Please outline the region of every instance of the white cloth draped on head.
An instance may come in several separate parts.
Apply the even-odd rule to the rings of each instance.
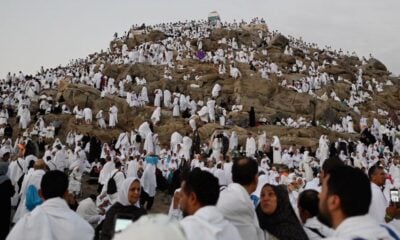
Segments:
[[[139,178],[128,178],[124,180],[122,184],[122,187],[118,193],[118,197],[117,201],[124,206],[134,205],[138,207],[140,207],[139,203],[139,199],[135,204],[131,204],[128,199],[128,195],[131,184],[135,181],[138,181],[140,185],[141,184]]]

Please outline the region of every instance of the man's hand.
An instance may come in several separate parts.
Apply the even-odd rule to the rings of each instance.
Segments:
[[[388,222],[392,221],[395,218],[399,218],[400,216],[400,208],[397,207],[396,204],[391,202],[389,206],[387,207],[386,212],[385,221]]]

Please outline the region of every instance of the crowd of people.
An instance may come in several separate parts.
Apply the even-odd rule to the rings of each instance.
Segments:
[[[282,85],[302,93],[312,94],[324,85],[346,80],[327,75],[322,69],[335,64],[344,56],[352,56],[325,48],[323,53],[325,61],[319,66],[322,55],[309,52],[311,45],[290,36],[284,55],[293,55],[295,51],[301,51],[307,57],[289,68],[283,68],[271,61],[255,60],[256,52],[268,56],[267,45],[280,33],[258,31],[259,39],[248,46],[238,43],[236,38],[219,40],[227,49],[220,48],[214,52],[203,50],[203,42],[215,27],[236,30],[247,23],[220,23],[214,26],[202,21],[194,21],[143,27],[141,31],[158,30],[167,35],[166,39],[156,42],[146,42],[129,50],[125,40],[135,38],[133,29],[120,38],[115,37],[112,49],[55,69],[42,70],[35,76],[8,74],[1,82],[0,135],[2,139],[0,150],[0,222],[0,239],[25,239],[27,235],[34,239],[130,239],[135,237],[143,239],[319,239],[399,239],[400,223],[399,193],[400,183],[400,151],[399,128],[391,117],[383,124],[377,119],[360,118],[359,132],[355,130],[350,114],[328,128],[333,131],[352,133],[360,140],[330,139],[324,134],[315,149],[295,145],[282,146],[278,136],[268,137],[266,132],[248,133],[245,143],[240,143],[238,134],[228,128],[239,124],[229,117],[229,113],[244,110],[239,99],[229,99],[221,94],[224,89],[223,83],[216,83],[207,99],[193,99],[190,94],[173,89],[155,89],[150,98],[147,90],[148,84],[144,76],[128,76],[118,82],[102,72],[106,63],[121,64],[142,63],[165,66],[163,78],[173,80],[171,72],[185,67],[181,64],[183,58],[214,64],[220,75],[226,75],[225,67],[230,66],[229,76],[239,82],[242,75],[237,63],[246,63],[265,80],[274,75],[282,79]],[[113,103],[94,114],[88,106],[69,106],[62,97],[56,99],[42,91],[57,88],[63,79],[97,88],[101,97],[115,95],[125,99],[130,108],[140,108],[148,104],[154,107],[153,115],[133,130],[120,132],[119,137],[109,142],[102,142],[95,136],[70,129],[65,139],[60,139],[61,121],[45,122],[45,115],[74,115],[76,125],[97,125],[98,129],[118,128],[118,106]],[[356,110],[357,105],[373,99],[373,95],[392,83],[365,82],[360,69],[348,101],[338,100]],[[187,133],[173,132],[167,145],[161,144],[155,130],[165,110],[171,111],[172,118],[185,118],[192,131]],[[171,200],[168,215],[150,215],[155,199],[160,191],[168,192]],[[210,122],[218,122],[223,130],[215,131],[206,143],[201,141],[198,128]],[[274,123],[290,127],[303,128],[311,126],[311,121],[301,117],[282,119]],[[290,85],[282,75],[289,72],[300,72],[309,76]],[[86,194],[83,181],[85,173],[98,188],[96,193]],[[264,121],[256,118],[254,108],[250,109],[247,127],[255,127]],[[129,84],[141,86],[140,93],[125,90]],[[185,74],[186,80],[201,79],[200,75]],[[130,224],[124,229],[118,225],[126,219]],[[250,24],[260,24],[264,20],[254,19]],[[327,95],[319,97],[322,101],[327,101]],[[329,95],[334,99],[338,98],[333,92]],[[97,122],[91,122],[94,115]],[[20,134],[14,134],[17,127]]]

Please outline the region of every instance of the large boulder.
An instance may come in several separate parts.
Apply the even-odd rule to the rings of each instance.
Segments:
[[[285,36],[281,34],[278,34],[271,40],[270,45],[272,46],[276,46],[281,48],[285,48],[288,44],[289,43],[289,39],[285,37]]]
[[[381,62],[378,60],[374,58],[370,58],[365,66],[363,66],[365,70],[372,69],[383,71],[385,71],[386,73],[387,69],[386,66]]]

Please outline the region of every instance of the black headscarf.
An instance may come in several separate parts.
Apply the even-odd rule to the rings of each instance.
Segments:
[[[308,238],[293,209],[290,202],[289,197],[286,186],[282,185],[277,186],[266,184],[262,187],[270,186],[273,190],[277,198],[277,207],[274,213],[270,215],[265,214],[262,210],[260,204],[257,206],[256,211],[260,226],[264,230],[269,231],[267,232],[279,239],[284,240],[288,239],[293,240],[304,240],[308,239]]]

